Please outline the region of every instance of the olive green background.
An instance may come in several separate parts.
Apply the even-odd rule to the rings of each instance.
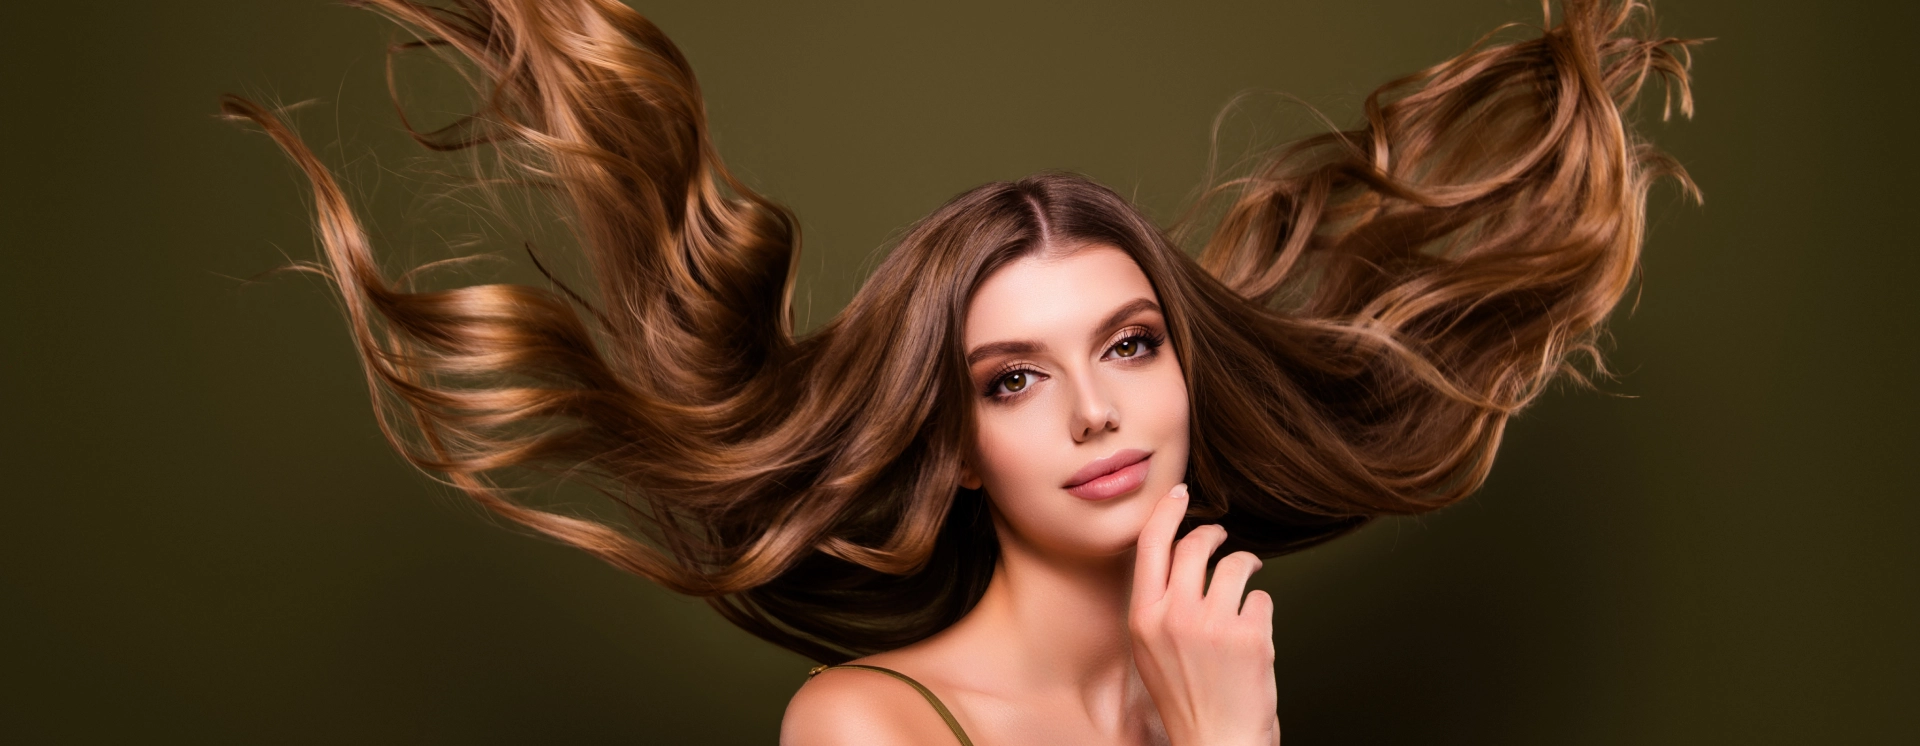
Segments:
[[[444,244],[476,231],[523,277],[517,233],[435,183],[386,103],[380,50],[396,33],[371,14],[316,0],[204,0],[184,3],[14,3],[0,18],[3,101],[4,512],[0,514],[0,740],[12,743],[769,743],[808,662],[732,630],[708,610],[552,544],[507,529],[401,462],[380,439],[339,313],[320,282],[293,274],[241,281],[313,250],[305,188],[265,138],[211,117],[222,91],[317,103],[296,116],[302,131],[345,176],[394,267],[449,253]],[[1275,592],[1281,710],[1289,744],[1897,743],[1912,739],[1916,684],[1916,372],[1915,253],[1914,4],[1672,0],[1661,4],[1663,29],[1714,40],[1697,55],[1698,117],[1645,130],[1690,167],[1707,196],[1696,208],[1665,187],[1653,196],[1642,298],[1616,318],[1613,360],[1624,376],[1598,393],[1560,390],[1516,422],[1486,491],[1434,516],[1385,523],[1323,549],[1269,563],[1258,584]],[[723,152],[747,180],[798,210],[806,229],[801,315],[814,325],[842,306],[890,234],[972,185],[1056,167],[1087,172],[1169,219],[1201,178],[1211,120],[1237,91],[1292,92],[1346,122],[1374,84],[1452,55],[1501,21],[1539,21],[1530,0],[1354,0],[1282,3],[695,3],[642,3],[695,62]],[[1227,127],[1226,150],[1314,130],[1303,111],[1262,97]],[[425,62],[402,67],[430,108],[455,100]]]

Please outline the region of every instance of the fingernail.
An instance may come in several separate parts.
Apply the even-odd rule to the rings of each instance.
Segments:
[[[1182,499],[1189,497],[1189,487],[1184,483],[1176,485],[1177,491],[1176,497]]]

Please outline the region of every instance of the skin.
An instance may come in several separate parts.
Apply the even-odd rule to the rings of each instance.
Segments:
[[[986,279],[969,303],[964,342],[975,390],[977,433],[960,487],[986,490],[1003,554],[982,601],[958,623],[920,643],[855,661],[898,670],[925,684],[945,703],[976,744],[1278,744],[1271,636],[1271,599],[1257,590],[1242,606],[1242,589],[1260,560],[1241,552],[1222,559],[1208,589],[1205,562],[1226,536],[1217,526],[1200,527],[1176,543],[1174,534],[1185,511],[1189,415],[1185,380],[1150,282],[1129,256],[1115,247],[1096,245],[1041,252],[1008,264]],[[954,737],[931,707],[906,684],[875,672],[835,669],[811,678],[790,701],[782,731],[782,744],[951,744]],[[1124,494],[1096,501],[1072,495],[1064,487],[1082,466],[1125,449],[1148,451],[1145,483]]]

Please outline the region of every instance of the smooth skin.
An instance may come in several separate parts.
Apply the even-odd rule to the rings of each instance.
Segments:
[[[1217,563],[1211,585],[1205,585],[1206,560],[1227,539],[1227,532],[1217,524],[1202,525],[1177,542],[1173,539],[1188,502],[1188,487],[1182,483],[1159,504],[1139,538],[1129,619],[1135,660],[1173,744],[1258,744],[1276,746],[1280,743],[1272,634],[1273,600],[1266,591],[1254,590],[1241,601],[1246,582],[1264,563],[1249,552],[1234,552]]]
[[[1014,261],[987,278],[969,303],[963,343],[970,354],[977,429],[960,486],[986,492],[1003,554],[982,601],[959,622],[922,642],[855,661],[899,670],[939,695],[976,744],[1171,744],[1175,746],[1271,746],[1279,741],[1271,627],[1273,600],[1260,591],[1241,597],[1260,560],[1242,551],[1219,560],[1209,587],[1206,562],[1226,538],[1219,526],[1202,526],[1174,540],[1187,506],[1188,403],[1185,381],[1152,286],[1128,254],[1109,245],[1054,249]],[[955,738],[931,707],[905,683],[875,672],[834,668],[810,679],[789,702],[780,739],[786,746],[952,744]],[[1147,476],[1139,488],[1102,500],[1087,500],[1065,491],[1072,475],[1092,461],[1129,449],[1147,452]]]

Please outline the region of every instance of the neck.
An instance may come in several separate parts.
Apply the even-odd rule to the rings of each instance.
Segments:
[[[1000,723],[1011,732],[1058,727],[1100,734],[1109,743],[1166,743],[1156,710],[1135,668],[1127,620],[1134,559],[1131,551],[1105,558],[1068,558],[1027,545],[1014,536],[995,514],[1001,559],[980,602],[960,621],[916,645],[919,670],[935,677],[948,692],[982,694],[990,704],[970,714],[986,724],[1006,719],[1009,707],[1048,713],[1045,724],[1016,720]],[[891,653],[873,656],[880,665],[888,665]],[[960,698],[956,702],[982,701]]]
[[[1003,686],[1013,682],[1026,691],[1073,694],[1090,704],[1105,700],[1117,705],[1126,700],[1134,674],[1127,618],[1133,561],[1131,553],[1098,559],[1065,559],[1038,551],[1010,536],[1002,527],[1000,559],[986,592],[975,609],[952,630],[962,637],[991,643],[966,647],[987,658],[977,670],[991,669]]]

